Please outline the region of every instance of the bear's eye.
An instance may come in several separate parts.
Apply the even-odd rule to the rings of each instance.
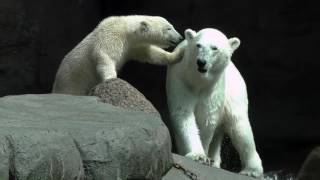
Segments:
[[[169,31],[172,30],[172,29],[173,28],[169,27],[165,30]]]
[[[201,44],[197,43],[196,46],[197,48],[201,48],[203,46]]]
[[[211,46],[211,49],[215,51],[219,49],[215,46]]]

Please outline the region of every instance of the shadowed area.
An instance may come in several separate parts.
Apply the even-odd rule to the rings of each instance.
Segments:
[[[50,93],[55,74],[63,57],[78,43],[105,17],[112,15],[143,14],[163,16],[169,20],[182,35],[185,29],[190,28],[197,30],[208,27],[213,27],[219,29],[229,37],[236,36],[241,40],[241,46],[234,55],[234,63],[242,74],[247,83],[249,99],[249,115],[255,138],[257,149],[263,161],[266,172],[282,171],[296,173],[311,149],[320,144],[320,115],[318,108],[320,86],[317,85],[318,69],[320,62],[318,58],[318,48],[320,24],[320,12],[315,1],[300,1],[296,0],[278,1],[273,0],[265,1],[245,0],[241,1],[233,0],[220,1],[216,0],[190,0],[180,1],[164,0],[160,1],[136,0],[127,1],[123,0],[112,1],[102,0],[35,0],[31,1],[17,0],[2,0],[0,4],[0,96],[16,94],[39,93]],[[165,82],[166,68],[133,62],[129,62],[122,70],[120,76],[145,95],[160,113],[167,125],[168,123],[165,89]]]

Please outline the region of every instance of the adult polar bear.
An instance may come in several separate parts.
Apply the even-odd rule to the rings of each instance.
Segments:
[[[217,30],[208,28],[202,30],[197,33],[189,29],[185,31],[185,36],[186,40],[180,44],[177,48],[185,48],[183,60],[176,64],[169,66],[167,70],[167,94],[169,110],[176,141],[178,153],[191,158],[194,160],[208,162],[209,160],[208,156],[214,160],[213,166],[220,167],[221,160],[220,155],[220,148],[224,133],[229,135],[234,146],[239,153],[242,164],[241,174],[257,177],[263,175],[263,169],[261,160],[256,150],[254,139],[248,116],[248,103],[246,87],[245,83],[240,73],[231,61],[232,53],[240,46],[240,41],[237,37],[228,39],[224,34]]]
[[[57,72],[52,92],[57,93],[80,95],[87,95],[88,91],[97,84],[106,80],[117,77],[117,73],[128,60],[132,59],[153,64],[166,65],[178,61],[183,54],[178,51],[170,53],[162,49],[170,46],[174,46],[181,42],[183,38],[166,19],[156,16],[131,15],[129,16],[113,16],[105,19],[70,52],[63,59]]]

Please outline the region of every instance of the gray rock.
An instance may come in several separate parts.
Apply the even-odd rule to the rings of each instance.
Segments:
[[[0,179],[3,180],[8,180],[9,178],[9,167],[10,169],[9,160],[10,155],[9,153],[9,149],[7,141],[3,136],[1,139],[0,137]]]
[[[297,178],[297,180],[319,180],[320,178],[320,147],[317,147],[312,150],[312,151],[308,156],[304,163],[303,163],[302,167],[299,172]]]
[[[136,111],[140,111],[153,114],[160,116],[159,112],[156,109],[149,100],[147,100],[145,96],[134,87],[127,82],[119,78],[113,78],[115,79],[110,79],[103,83],[101,83],[92,88],[88,95],[90,95],[99,97],[102,101],[103,102],[111,104],[115,106]]]
[[[81,156],[75,145],[74,141],[71,136],[54,130],[50,130],[50,128],[39,130],[32,130],[32,128],[24,128],[8,127],[7,130],[0,133],[1,136],[6,136],[11,156],[9,159],[9,163],[14,165],[10,170],[16,179],[63,179],[67,180],[72,179],[84,179],[84,171]],[[10,130],[12,133],[8,134]]]
[[[222,169],[216,168],[211,167],[203,165],[185,157],[179,155],[173,154],[174,163],[177,164],[187,171],[191,172],[195,175],[197,180],[250,180],[256,180],[253,178],[249,177],[230,172]],[[165,176],[163,176],[162,180],[190,180],[190,179],[184,172],[184,171],[173,166]]]
[[[0,98],[0,179],[8,179],[9,173],[12,177],[20,180],[29,179],[89,179],[159,179],[172,166],[171,143],[169,132],[159,117],[140,112],[128,111],[98,101],[96,97],[75,96],[52,94],[34,95],[10,96]]]

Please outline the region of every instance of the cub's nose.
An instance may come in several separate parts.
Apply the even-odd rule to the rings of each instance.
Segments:
[[[206,65],[206,61],[201,59],[197,59],[197,63],[198,67],[202,68]]]

